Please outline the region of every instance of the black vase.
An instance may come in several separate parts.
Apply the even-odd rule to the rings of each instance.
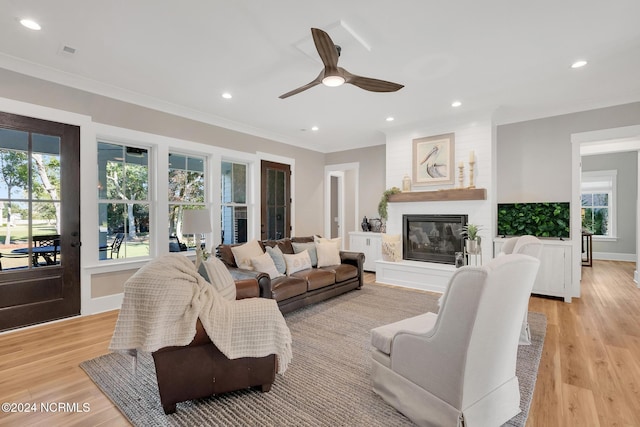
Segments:
[[[365,216],[361,224],[362,230],[363,231],[365,232],[370,231],[370,226],[366,216]]]

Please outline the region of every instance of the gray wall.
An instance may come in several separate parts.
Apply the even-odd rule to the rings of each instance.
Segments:
[[[366,216],[369,218],[375,218],[379,217],[377,210],[378,203],[385,189],[386,163],[386,148],[384,144],[376,146],[331,153],[326,154],[325,163],[328,165],[359,162],[359,217]],[[359,221],[353,225],[353,230],[347,229],[346,232],[353,231],[360,231]],[[353,199],[346,194],[345,200]]]
[[[533,201],[571,201],[571,135],[575,133],[636,125],[640,124],[640,102],[629,104],[504,125],[497,126],[496,190],[498,203]]]
[[[6,70],[0,68],[0,97],[8,98],[70,112],[91,116],[94,122],[217,146],[234,150],[252,153],[259,151],[295,159],[295,234],[300,235],[321,234],[324,226],[323,210],[324,154],[184,118],[60,85]]]
[[[616,212],[617,241],[613,242],[603,241],[593,241],[593,252],[623,254],[636,254],[636,203],[638,183],[638,171],[637,152],[624,152],[607,154],[582,156],[582,172],[606,170],[617,170],[617,189]]]

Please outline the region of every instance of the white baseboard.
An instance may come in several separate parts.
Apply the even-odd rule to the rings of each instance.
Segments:
[[[619,261],[636,262],[636,254],[613,253],[601,252],[593,252],[593,260],[608,260]]]

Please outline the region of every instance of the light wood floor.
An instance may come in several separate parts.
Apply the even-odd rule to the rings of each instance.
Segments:
[[[530,299],[530,310],[547,314],[548,328],[538,378],[527,427],[572,426],[640,426],[640,291],[632,280],[634,263],[595,261],[593,268],[583,268],[582,297],[568,304],[558,300],[536,297]],[[117,311],[65,321],[0,335],[0,403],[37,404],[37,413],[8,413],[0,411],[0,425],[31,426],[117,426],[128,425],[127,421],[78,366],[80,362],[107,353],[107,347],[116,321]],[[77,403],[80,410],[85,403],[89,405],[87,412],[69,412],[43,413],[39,405],[58,403]],[[370,274],[366,281],[372,281],[374,276]]]

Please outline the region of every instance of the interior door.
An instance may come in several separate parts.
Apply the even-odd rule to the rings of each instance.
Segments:
[[[80,198],[79,194],[80,160],[80,127],[0,112],[0,331],[80,314]]]
[[[261,235],[262,240],[271,239],[279,239],[290,236],[291,225],[290,212],[291,199],[290,194],[290,179],[291,173],[289,165],[266,161],[262,161],[261,166]]]

